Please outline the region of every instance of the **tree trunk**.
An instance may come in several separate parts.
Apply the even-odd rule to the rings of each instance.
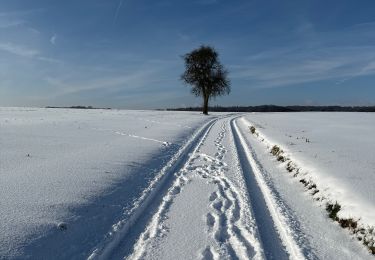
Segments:
[[[208,96],[204,96],[203,99],[204,102],[203,107],[203,114],[208,115],[208,102],[209,98]]]

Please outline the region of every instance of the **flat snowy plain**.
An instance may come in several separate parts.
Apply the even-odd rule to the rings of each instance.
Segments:
[[[327,217],[326,209],[310,195],[297,179],[287,174],[285,167],[270,154],[269,145],[278,144],[303,170],[303,174],[313,179],[326,195],[336,199],[344,206],[340,214],[361,218],[362,223],[372,225],[374,219],[374,173],[375,117],[371,114],[332,113],[214,114],[205,117],[199,113],[151,111],[88,110],[17,108],[0,108],[0,258],[9,259],[263,259],[373,259],[364,246],[344,229]],[[248,129],[254,125],[260,136],[253,136]]]

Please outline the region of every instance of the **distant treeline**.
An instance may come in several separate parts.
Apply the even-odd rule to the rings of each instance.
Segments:
[[[90,106],[74,106],[66,107],[50,106],[45,107],[48,108],[57,108],[72,109],[112,109],[110,108],[97,108]]]
[[[224,107],[218,106],[210,107],[208,111],[219,112],[305,112],[309,111],[320,112],[375,112],[375,106],[287,106],[265,105],[258,106],[238,106]],[[200,111],[203,109],[200,107],[189,107],[187,108],[176,108],[166,109],[169,111]]]

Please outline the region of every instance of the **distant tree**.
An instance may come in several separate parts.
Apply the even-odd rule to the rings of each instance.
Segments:
[[[228,72],[219,61],[217,51],[212,47],[202,45],[200,48],[196,49],[191,52],[184,55],[183,58],[185,62],[185,72],[181,76],[181,80],[192,86],[191,92],[196,96],[202,96],[203,100],[203,114],[208,114],[208,103],[210,98],[223,95],[230,93],[230,82],[228,78]]]

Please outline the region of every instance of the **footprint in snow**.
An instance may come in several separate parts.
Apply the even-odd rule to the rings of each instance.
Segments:
[[[218,196],[216,192],[214,192],[210,195],[209,199],[210,201],[214,201]]]
[[[209,212],[206,216],[206,223],[209,228],[212,228],[215,224],[215,220],[214,216],[210,213]]]
[[[202,251],[201,255],[201,259],[209,260],[213,260],[214,258],[213,254],[210,248],[210,246],[208,246]]]

